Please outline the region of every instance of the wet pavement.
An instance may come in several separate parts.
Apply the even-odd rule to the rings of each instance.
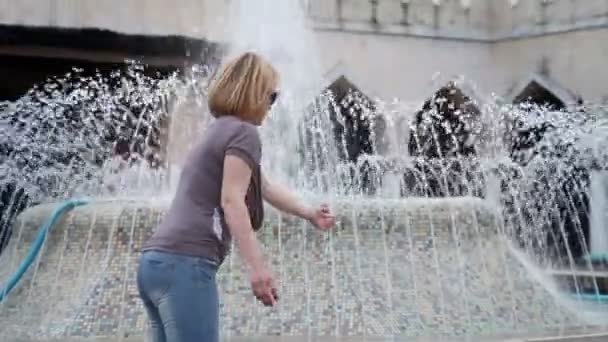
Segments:
[[[557,337],[523,338],[506,338],[502,337],[488,338],[479,338],[473,337],[469,339],[443,339],[430,337],[413,339],[404,337],[404,338],[395,337],[391,338],[357,337],[340,338],[330,337],[241,337],[229,339],[223,339],[222,342],[407,342],[409,341],[416,342],[517,342],[608,342],[608,333],[601,334],[585,334]],[[40,341],[36,340],[18,339],[11,341],[2,341],[5,342],[147,342],[143,337],[116,338],[76,338]]]

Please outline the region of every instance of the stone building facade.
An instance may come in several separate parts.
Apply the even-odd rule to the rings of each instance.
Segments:
[[[608,67],[608,0],[298,0],[308,20],[315,46],[310,50],[310,58],[318,58],[319,72],[325,86],[357,89],[370,99],[378,98],[389,101],[396,98],[410,106],[412,114],[423,108],[424,103],[453,80],[465,80],[457,85],[463,94],[481,104],[492,101],[494,96],[507,103],[528,99],[553,102],[564,106],[577,103],[608,103]],[[195,63],[216,63],[229,41],[231,9],[241,3],[235,0],[181,0],[179,6],[165,0],[147,0],[144,5],[138,0],[75,1],[71,0],[49,0],[42,3],[37,0],[0,0],[0,75],[13,81],[0,83],[0,101],[17,97],[34,84],[53,74],[67,72],[73,67],[111,69],[126,59],[136,59],[148,64],[154,72],[166,72],[178,69],[187,70]],[[200,127],[190,123],[200,123],[199,110],[185,105],[178,111],[182,118],[171,123],[167,155],[176,157],[169,164],[181,164],[179,159]],[[268,12],[256,13],[272,20],[278,15],[272,11],[274,0],[257,0]]]
[[[608,78],[608,70],[605,66],[608,54],[608,0],[301,0],[312,26],[324,77],[330,82],[343,76],[371,97],[390,98],[421,102],[449,80],[462,76],[474,85],[480,99],[494,94],[508,101],[513,100],[528,83],[535,80],[565,102],[580,100],[596,103],[608,101],[608,90],[604,85]],[[0,5],[0,20],[4,31],[9,27],[37,27],[67,30],[92,28],[111,31],[127,37],[175,37],[183,39],[177,45],[223,44],[226,40],[228,9],[231,1],[203,0],[181,0],[179,6],[164,0],[146,1],[145,6],[135,0],[107,0],[102,3],[91,1],[49,0],[42,5],[38,0],[1,0]],[[197,59],[200,49],[174,48],[172,53],[152,54],[143,49],[129,53],[112,53],[55,46],[43,49],[38,46],[25,46],[18,41],[14,42],[5,34],[1,41],[0,56],[24,56],[67,57],[99,62],[116,61],[126,57],[145,57],[152,64],[181,66]]]

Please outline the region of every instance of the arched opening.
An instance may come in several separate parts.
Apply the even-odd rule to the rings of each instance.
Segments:
[[[481,129],[479,119],[481,112],[470,95],[457,86],[453,81],[439,89],[432,97],[425,101],[421,110],[416,113],[414,121],[411,126],[410,135],[408,146],[409,155],[416,158],[415,167],[405,175],[405,195],[437,197],[472,195],[478,195],[480,191],[472,188],[470,158],[476,154],[476,141]]]
[[[474,138],[477,133],[474,126],[481,112],[472,99],[452,82],[440,89],[424,103],[422,109],[416,113],[410,136],[408,147],[410,156],[430,158],[448,158],[460,156],[470,156],[475,154]]]
[[[337,180],[344,191],[357,193],[374,194],[378,186],[376,171],[376,166],[370,165],[368,156],[377,154],[376,138],[382,135],[384,131],[384,120],[377,114],[373,101],[358,87],[343,74],[328,85],[310,107],[307,115],[302,123],[302,147],[301,154],[310,174],[314,174],[317,180],[310,180],[319,187],[325,187]],[[320,174],[326,175],[328,181],[318,180]]]
[[[10,104],[4,112],[0,107],[0,120],[5,122],[7,131],[11,133],[0,144],[1,165],[8,170],[7,175],[0,183],[0,251],[8,242],[15,217],[30,204],[36,204],[43,200],[61,199],[78,187],[93,194],[115,191],[106,182],[105,171],[114,171],[111,161],[115,156],[132,165],[137,162],[151,169],[158,170],[163,167],[165,132],[167,125],[167,113],[160,89],[163,74],[151,76],[141,73],[119,75],[108,71],[96,69],[92,64],[86,69],[73,70],[69,77],[64,74],[46,74],[42,81],[29,85],[27,92]],[[61,65],[67,67],[69,62],[61,61]],[[126,96],[124,91],[136,89]],[[127,67],[116,65],[117,69]]]
[[[338,153],[341,160],[352,162],[356,162],[363,155],[367,155],[374,154],[373,129],[374,111],[374,107],[371,99],[364,94],[351,82],[345,76],[341,76],[326,88],[334,102],[330,108],[330,118],[333,124],[333,131],[335,140],[338,147]]]
[[[567,105],[554,93],[535,80],[532,80],[526,85],[520,93],[516,95],[513,101],[516,104],[529,103],[555,110],[563,110]]]
[[[0,251],[11,235],[10,227],[15,216],[28,205],[42,198],[65,195],[66,191],[57,185],[79,183],[72,179],[76,176],[100,185],[88,169],[98,170],[117,153],[147,162],[152,169],[160,169],[165,161],[167,119],[165,104],[156,94],[163,93],[161,81],[193,64],[213,60],[220,46],[205,40],[174,36],[152,36],[123,34],[99,29],[78,29],[3,25],[0,29],[0,72],[8,82],[0,83],[0,122],[7,124],[0,128],[9,132],[0,143],[0,166],[13,171],[19,170],[19,175],[12,174],[0,181]],[[139,60],[145,68],[132,70],[126,60]],[[56,176],[54,172],[43,172],[45,168],[65,171],[64,175]],[[15,158],[22,155],[28,158]]]
[[[537,155],[536,146],[552,128],[551,120],[543,118],[547,112],[553,112],[566,110],[571,105],[576,103],[580,104],[582,101],[568,90],[560,86],[548,78],[541,75],[533,75],[525,82],[521,83],[519,87],[515,88],[514,95],[511,100],[517,108],[513,116],[508,123],[507,136],[507,142],[510,149],[511,157],[520,164],[526,164]]]
[[[338,159],[350,165],[349,171],[350,183],[354,191],[370,195],[374,194],[380,186],[379,176],[377,166],[370,163],[365,157],[377,154],[376,138],[382,135],[384,122],[381,117],[377,115],[373,101],[345,76],[340,76],[326,88],[333,101],[329,112],[333,134],[337,148]]]
[[[578,259],[588,253],[590,224],[589,171],[585,165],[577,161],[577,156],[572,154],[569,147],[571,143],[568,139],[561,139],[559,134],[552,133],[555,127],[551,117],[575,104],[580,104],[581,100],[549,79],[540,75],[535,75],[514,92],[513,103],[516,107],[512,118],[512,122],[508,122],[507,139],[511,159],[523,166],[531,165],[534,170],[534,186],[526,206],[518,209],[523,221],[520,230],[525,232],[532,227],[544,235],[540,240],[542,244],[537,251],[550,262],[568,264],[571,257]],[[538,218],[547,206],[557,209],[548,217]],[[533,161],[542,157],[543,162],[535,165]],[[520,241],[523,245],[530,241]]]

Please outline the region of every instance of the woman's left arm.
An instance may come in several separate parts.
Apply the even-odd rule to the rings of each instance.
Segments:
[[[306,220],[311,220],[314,215],[314,210],[300,202],[289,190],[275,183],[271,183],[262,175],[262,192],[264,200],[270,204],[275,208],[285,213],[299,217]]]
[[[270,182],[262,175],[262,192],[264,200],[277,209],[285,213],[296,216],[309,221],[317,228],[323,230],[327,230],[333,227],[335,223],[335,219],[328,206],[323,204],[320,208],[314,208],[307,206],[299,201],[290,191],[277,184]]]

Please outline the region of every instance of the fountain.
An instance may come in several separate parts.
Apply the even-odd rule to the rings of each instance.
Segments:
[[[262,131],[265,146],[264,169],[300,190],[311,202],[329,198],[339,217],[336,231],[325,235],[312,231],[305,223],[271,211],[259,235],[279,279],[280,305],[271,309],[260,306],[251,295],[239,258],[231,254],[219,273],[222,335],[229,339],[283,336],[316,340],[320,337],[399,340],[414,338],[478,340],[503,338],[559,336],[608,332],[608,316],[602,279],[607,273],[593,257],[606,252],[601,233],[602,193],[596,184],[604,181],[593,172],[606,170],[608,131],[600,106],[557,111],[537,105],[476,104],[461,91],[457,82],[446,86],[416,114],[404,113],[405,106],[367,99],[341,84],[324,93],[322,78],[315,79],[316,61],[299,2],[262,0],[253,5],[248,1],[233,1],[236,24],[232,54],[250,48],[268,56],[284,74],[283,97]],[[50,82],[14,103],[1,105],[0,133],[9,139],[7,146],[27,146],[7,151],[0,179],[12,181],[27,193],[30,206],[10,223],[10,240],[0,255],[0,284],[4,284],[18,268],[43,225],[64,199],[83,198],[89,202],[70,211],[48,232],[40,252],[17,286],[0,303],[0,339],[34,341],[142,337],[146,320],[135,286],[135,271],[140,248],[166,210],[172,189],[173,165],[159,167],[158,161],[180,159],[167,153],[183,152],[175,122],[187,102],[204,100],[208,71],[194,73],[196,77],[149,78],[135,65],[126,72],[105,77],[73,75]],[[11,207],[23,206],[22,195],[13,190],[8,197]],[[283,49],[275,51],[277,35]],[[402,122],[411,123],[404,136]]]
[[[608,207],[608,185],[606,172],[596,172],[592,174],[591,181],[591,213],[592,217],[591,228],[591,253],[598,255],[608,251],[608,231],[605,227],[606,217]]]
[[[593,298],[606,301],[608,292],[608,247],[606,237],[606,228],[605,224],[606,208],[606,186],[604,182],[605,176],[605,172],[591,172],[590,185],[591,183],[590,206],[590,238],[591,242],[590,247],[590,254],[585,256],[574,269],[564,269],[551,272],[562,287],[582,298]]]

